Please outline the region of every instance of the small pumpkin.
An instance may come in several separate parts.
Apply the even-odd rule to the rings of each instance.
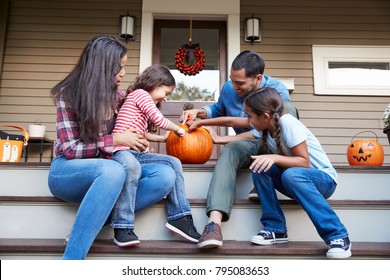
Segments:
[[[183,164],[202,164],[208,161],[212,153],[213,144],[212,139],[208,131],[205,128],[201,127],[190,132],[181,137],[176,135],[172,130],[169,134],[166,143],[166,151],[168,155],[174,156],[178,158]],[[182,127],[187,133],[188,131],[188,126],[185,124],[179,124],[179,127]]]
[[[358,165],[363,166],[381,166],[384,161],[384,150],[382,146],[378,141],[371,139],[362,139],[360,140],[356,140],[351,143],[347,149],[347,155],[348,163],[352,166]]]

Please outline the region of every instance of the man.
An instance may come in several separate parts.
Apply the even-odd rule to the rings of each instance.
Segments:
[[[298,110],[289,102],[290,98],[288,90],[280,81],[268,76],[264,76],[265,63],[263,59],[258,53],[251,51],[243,51],[234,59],[230,71],[230,80],[224,84],[217,102],[210,106],[183,111],[181,119],[184,123],[189,118],[190,131],[201,126],[224,126],[233,127],[236,136],[218,136],[210,129],[214,144],[226,144],[216,164],[210,184],[207,199],[207,207],[206,212],[209,218],[198,244],[198,248],[210,248],[222,246],[223,242],[221,230],[221,223],[229,220],[235,197],[237,170],[244,168],[248,168],[252,161],[250,155],[261,154],[261,139],[256,139],[247,120],[247,116],[243,108],[243,101],[248,93],[258,88],[271,87],[277,90],[284,101],[285,111],[298,118]],[[258,199],[257,193],[254,188],[249,194],[250,198]]]

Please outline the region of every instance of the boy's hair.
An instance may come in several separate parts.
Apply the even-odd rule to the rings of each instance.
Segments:
[[[275,125],[275,139],[277,146],[279,154],[285,155],[285,153],[281,143],[281,129],[279,121],[284,111],[283,101],[279,93],[274,89],[269,87],[265,87],[256,90],[252,92],[245,98],[244,102],[247,107],[251,109],[252,112],[258,116],[267,113],[272,117]],[[267,129],[262,131],[262,149],[265,154],[270,152],[269,148],[267,144],[267,136],[269,132]]]
[[[264,74],[265,64],[264,59],[256,52],[248,50],[244,51],[243,51],[238,55],[237,56],[232,63],[231,69],[234,71],[239,71],[237,70],[245,69],[245,73],[246,77],[255,77],[260,74]]]
[[[160,64],[154,64],[145,69],[141,74],[137,76],[134,82],[128,87],[127,92],[128,93],[138,89],[142,89],[149,92],[156,88],[160,86],[177,86],[174,78],[168,67]]]

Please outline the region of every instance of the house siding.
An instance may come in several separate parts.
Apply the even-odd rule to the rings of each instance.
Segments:
[[[390,97],[366,96],[320,96],[314,94],[312,55],[312,45],[390,45],[390,2],[386,0],[354,1],[340,0],[307,0],[287,1],[241,0],[241,35],[244,34],[243,19],[253,15],[261,17],[262,25],[262,42],[258,44],[245,43],[242,35],[241,40],[241,50],[252,49],[262,54],[266,61],[266,75],[282,78],[295,78],[295,89],[291,96],[292,101],[299,109],[302,122],[308,126],[319,139],[334,165],[347,165],[346,150],[348,145],[357,133],[367,130],[374,132],[385,149],[385,165],[390,165],[390,147],[383,132],[382,113],[390,101]],[[0,123],[16,123],[26,127],[37,120],[47,126],[47,136],[55,139],[55,108],[49,94],[51,88],[68,74],[76,62],[84,46],[91,37],[100,34],[117,35],[119,16],[128,12],[136,17],[136,40],[127,42],[130,50],[126,69],[127,73],[125,87],[138,73],[139,65],[142,0],[77,0],[69,1],[51,0],[8,1],[2,0],[0,7],[9,6],[8,21],[4,32],[0,33],[0,39],[5,39],[2,60],[0,92]],[[1,19],[0,24],[5,25],[5,20]]]
[[[382,118],[383,112],[390,101],[390,97],[366,96],[346,96],[314,95],[314,88],[312,58],[312,45],[390,45],[390,1],[377,0],[369,1],[351,1],[339,0],[324,1],[320,0],[310,1],[276,1],[254,0],[241,0],[241,23],[244,19],[252,16],[261,17],[262,41],[258,44],[245,43],[242,35],[241,50],[251,49],[261,53],[266,62],[265,74],[282,78],[295,78],[295,89],[291,96],[292,102],[299,108],[301,120],[317,136],[334,165],[348,165],[346,154],[347,147],[355,135],[363,131],[373,131],[358,135],[354,140],[364,137],[375,138],[376,134],[385,151],[385,165],[390,165],[390,152],[389,145],[386,135],[382,133],[383,125]],[[241,34],[245,34],[242,23]]]

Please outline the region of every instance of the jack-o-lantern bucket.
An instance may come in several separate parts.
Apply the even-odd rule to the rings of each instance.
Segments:
[[[378,139],[377,135],[372,131],[363,131],[353,136],[351,144],[348,145],[347,151],[347,155],[348,163],[352,166],[381,166],[384,161],[384,150],[381,144],[377,141]],[[370,132],[376,135],[376,140],[370,139],[366,139],[354,140],[357,135],[364,133],[365,132]]]

